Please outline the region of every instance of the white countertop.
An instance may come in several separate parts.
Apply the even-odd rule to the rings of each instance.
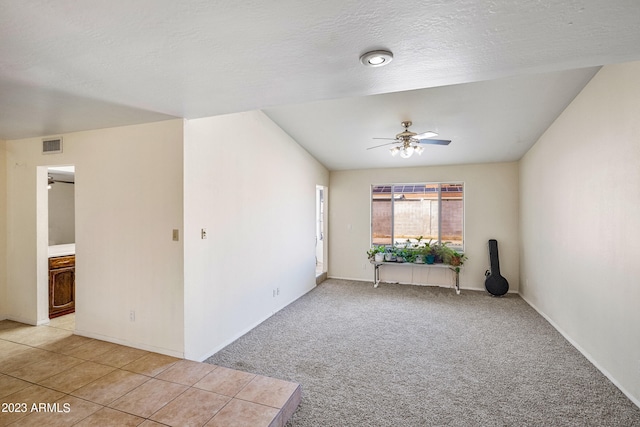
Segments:
[[[75,243],[70,244],[66,244],[50,246],[48,248],[48,257],[54,257],[70,255],[75,255]]]

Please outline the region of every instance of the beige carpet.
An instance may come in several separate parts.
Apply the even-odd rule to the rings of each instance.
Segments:
[[[288,425],[293,426],[585,426],[640,426],[640,410],[517,294],[496,298],[484,292],[463,291],[459,296],[452,289],[383,284],[377,289],[364,282],[328,280],[207,361],[211,363],[301,383],[303,392],[302,403]]]

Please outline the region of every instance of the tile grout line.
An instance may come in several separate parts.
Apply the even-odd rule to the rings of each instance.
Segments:
[[[73,358],[83,361],[78,364],[90,362],[115,369],[67,393],[49,386],[44,385],[31,381],[23,379],[7,373],[3,373],[4,375],[30,384],[27,388],[31,386],[36,386],[64,394],[54,402],[58,402],[63,399],[71,397],[77,399],[96,405],[101,407],[78,422],[79,422],[91,416],[102,409],[107,408],[142,418],[146,420],[147,418],[105,405],[98,403],[82,397],[73,395],[72,393],[87,385],[92,383],[116,371],[121,371],[133,373],[147,377],[145,381],[127,392],[123,394],[123,396],[136,389],[155,377],[131,371],[126,370],[121,367],[116,367],[91,360],[73,356],[51,350],[44,349],[36,346],[8,340],[4,338],[0,338],[1,340],[28,347],[34,349],[45,351],[52,354],[56,354]],[[54,374],[40,380],[43,381],[68,370],[75,368],[78,365],[75,365],[59,373]],[[36,361],[23,365],[25,367],[41,362]],[[128,363],[129,364],[135,362],[146,355],[143,355]],[[99,340],[89,339],[91,341],[76,347],[80,347],[94,341]],[[122,397],[121,395],[108,404],[110,404]],[[103,354],[111,351],[111,349],[103,353]],[[157,374],[164,372],[164,370]]]
[[[285,413],[301,385],[297,384],[296,388],[281,408],[237,397],[260,376],[249,373],[254,376],[232,396],[211,390],[203,389],[195,386],[199,381],[219,368],[221,366],[210,364],[213,368],[198,379],[195,383],[191,384],[192,375],[188,385],[177,380],[169,380],[157,378],[172,368],[183,359],[178,359],[153,375],[125,369],[125,366],[133,364],[148,356],[156,353],[146,351],[141,355],[121,366],[115,366],[108,364],[102,363],[104,356],[119,348],[112,348],[91,357],[91,351],[84,352],[89,355],[80,357],[69,354],[62,353],[61,350],[76,350],[92,343],[103,341],[86,337],[87,341],[70,348],[65,347],[54,350],[42,347],[52,346],[56,343],[56,339],[50,339],[44,334],[44,342],[39,344],[29,344],[2,337],[2,331],[10,331],[15,328],[2,328],[0,332],[0,341],[17,345],[26,348],[18,351],[40,350],[48,353],[39,353],[43,360],[35,360],[15,369],[17,370],[45,361],[51,355],[63,356],[78,360],[78,363],[68,368],[38,380],[43,382],[57,375],[73,371],[78,366],[88,362],[113,369],[108,372],[68,392],[61,390],[29,380],[23,379],[4,372],[1,374],[27,384],[24,388],[13,393],[17,393],[27,388],[34,386],[61,394],[62,396],[54,401],[58,402],[68,399],[77,399],[96,406],[96,410],[74,423],[79,423],[106,408],[120,413],[127,414],[146,420],[153,421],[165,425],[161,422],[153,420],[152,417],[191,390],[202,391],[226,397],[228,401],[213,413],[204,424],[208,423],[217,416],[233,401],[250,403],[261,407],[273,409],[277,411],[274,417],[270,422],[271,424]],[[183,391],[168,401],[148,416],[143,416],[110,406],[115,402],[130,393],[148,383],[152,379],[186,387]],[[145,377],[144,381],[121,395],[105,404],[92,401],[88,398],[72,394],[77,391],[115,372],[125,372]],[[63,340],[76,335],[72,330],[49,325],[41,325],[49,328],[70,333],[70,335],[59,339]],[[22,337],[19,324],[16,328],[16,340],[29,339],[29,332]],[[120,348],[130,348],[130,347],[117,344]],[[37,337],[35,343],[41,337]]]
[[[78,364],[74,365],[69,368],[41,379],[38,381],[44,381],[70,369],[74,368],[81,364],[88,362],[95,363],[106,367],[113,368],[114,370],[78,388],[81,388],[108,375],[116,370],[134,373],[148,377],[150,379],[155,377],[140,373],[123,369],[122,369],[125,365],[122,367],[117,367],[94,361],[94,360],[73,356],[62,353],[33,346],[26,344],[11,341],[0,338],[2,340],[44,351],[54,354],[68,357],[80,360]],[[9,373],[3,372],[3,374],[22,381],[59,392],[64,393],[64,392],[29,380],[14,376]],[[25,364],[20,368],[24,368],[43,361],[35,361]],[[145,356],[144,355],[126,364],[133,363]],[[72,392],[77,390],[75,388]],[[110,350],[104,353],[112,351]]]

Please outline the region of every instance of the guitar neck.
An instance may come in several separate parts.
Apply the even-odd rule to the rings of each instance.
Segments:
[[[500,276],[499,256],[498,251],[498,241],[492,238],[489,242],[489,250],[491,274],[493,275]]]

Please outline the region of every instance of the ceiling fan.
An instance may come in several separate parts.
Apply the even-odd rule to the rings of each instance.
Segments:
[[[399,152],[401,157],[410,158],[415,151],[420,155],[424,149],[420,144],[448,145],[452,141],[448,140],[433,139],[431,138],[439,135],[435,132],[429,131],[420,134],[407,130],[413,123],[410,121],[404,121],[400,124],[406,129],[404,131],[397,134],[395,138],[374,138],[372,139],[392,140],[392,142],[387,143],[372,147],[367,148],[367,150],[384,146],[395,144],[400,144],[390,148],[391,155],[396,156]]]
[[[51,189],[54,184],[56,183],[75,184],[74,180],[73,178],[65,180],[66,179],[55,179],[57,178],[51,175],[48,175],[48,189]]]

